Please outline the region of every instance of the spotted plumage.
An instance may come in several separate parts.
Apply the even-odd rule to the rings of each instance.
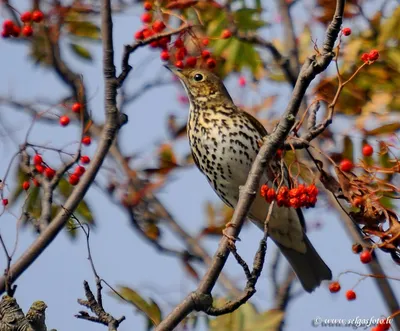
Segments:
[[[253,162],[259,150],[259,143],[267,132],[261,123],[249,114],[236,107],[221,80],[214,74],[208,71],[200,69],[189,69],[179,70],[175,68],[170,68],[181,80],[189,98],[190,108],[187,131],[192,154],[196,165],[205,176],[219,197],[228,205],[234,208],[238,202],[239,192],[239,187],[245,184]],[[284,254],[293,268],[304,288],[311,293],[324,279],[331,279],[331,272],[310,243],[303,229],[304,221],[301,211],[284,207],[274,207],[268,226],[268,233]],[[268,210],[268,205],[258,192],[248,215],[252,221],[262,229]],[[271,162],[261,180],[260,185],[266,182],[272,185],[275,170],[278,166],[276,162]]]

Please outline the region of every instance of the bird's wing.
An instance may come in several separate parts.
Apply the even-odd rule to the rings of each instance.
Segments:
[[[269,134],[268,133],[264,126],[253,116],[249,113],[243,110],[239,109],[239,110],[253,125],[263,138],[264,137]]]

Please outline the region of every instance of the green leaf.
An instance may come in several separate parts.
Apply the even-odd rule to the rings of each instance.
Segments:
[[[91,54],[88,49],[80,45],[74,43],[70,43],[69,45],[74,54],[83,59],[88,61],[92,61],[93,59],[92,55]]]
[[[82,200],[76,209],[76,213],[78,218],[83,218],[83,221],[90,224],[94,224],[94,220],[93,215],[91,209],[87,203],[83,200]],[[61,178],[57,187],[58,190],[61,195],[66,199],[70,196],[73,190],[73,188],[65,178]]]
[[[234,18],[236,23],[239,30],[246,31],[254,31],[266,25],[268,24],[266,22],[261,20],[260,18],[260,14],[259,10],[251,8],[243,8],[234,12]]]
[[[398,7],[392,12],[392,16],[382,23],[381,27],[380,32],[378,39],[379,48],[384,48],[385,45],[387,41],[393,38],[395,39],[399,39],[400,35],[400,6],[396,6]]]
[[[386,124],[372,130],[364,130],[364,133],[369,136],[375,136],[385,134],[390,134],[400,130],[400,123],[398,122],[393,122],[395,123]]]
[[[342,154],[343,158],[346,158],[353,162],[354,149],[353,142],[349,136],[345,136],[344,138],[343,145],[343,152]]]
[[[119,294],[126,300],[132,304],[140,311],[145,314],[145,315],[154,325],[158,325],[161,321],[162,317],[160,308],[154,301],[150,299],[150,304],[144,299],[142,297],[139,293],[132,289],[128,287],[120,286],[119,289]]]
[[[71,35],[78,37],[85,38],[93,40],[101,40],[100,28],[93,23],[88,21],[69,21],[66,25],[66,27]]]
[[[271,310],[266,311],[260,315],[258,317],[254,322],[252,325],[252,329],[248,329],[247,331],[254,330],[261,330],[266,331],[270,330],[273,331],[278,330],[278,328],[282,321],[284,317],[284,312],[280,310],[275,309],[271,309]]]
[[[397,207],[395,205],[392,198],[386,197],[381,197],[383,198],[379,199],[379,203],[385,208],[387,208],[393,210]]]
[[[42,197],[40,193],[40,188],[33,185],[32,184],[29,190],[29,194],[28,199],[26,202],[26,210],[32,217],[36,218],[40,218],[42,210],[41,205],[41,199]]]
[[[262,313],[258,312],[253,304],[247,302],[232,313],[220,316],[210,321],[210,331],[252,331],[256,330],[271,331],[276,331],[284,316],[284,312],[279,310],[269,310]],[[226,303],[226,300],[219,300],[216,301],[216,306],[220,306]]]
[[[379,161],[382,167],[389,168],[391,168],[393,165],[390,161],[389,153],[387,152],[387,148],[386,144],[382,141],[380,141],[379,144]]]
[[[296,158],[295,157],[296,155],[294,151],[289,150],[285,152],[284,158],[285,162],[290,168],[293,177],[300,176],[303,181],[307,183],[312,183],[315,178],[313,177],[315,177],[308,167],[303,163],[302,162],[298,163],[298,166],[294,164],[292,167],[289,166],[295,162]],[[298,158],[297,158],[298,161],[300,159]]]
[[[82,200],[76,209],[76,213],[77,213],[83,218],[85,222],[90,224],[94,224],[94,220],[91,209],[89,207],[87,203],[83,200]]]

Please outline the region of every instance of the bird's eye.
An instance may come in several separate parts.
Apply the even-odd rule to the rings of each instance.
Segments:
[[[202,74],[198,73],[194,75],[193,79],[198,82],[202,81],[204,77],[203,76]]]

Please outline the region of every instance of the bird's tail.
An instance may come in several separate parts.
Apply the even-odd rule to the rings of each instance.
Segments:
[[[319,255],[307,237],[305,233],[303,239],[306,246],[306,253],[301,253],[293,249],[288,248],[276,242],[275,242],[292,267],[304,289],[308,292],[312,292],[315,288],[319,286],[323,280],[332,280],[332,272]]]

